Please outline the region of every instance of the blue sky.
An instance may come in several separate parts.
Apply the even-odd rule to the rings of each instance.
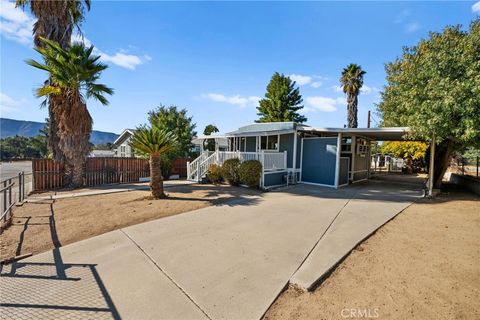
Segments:
[[[223,133],[252,122],[257,118],[255,107],[273,73],[277,71],[296,79],[303,97],[308,124],[321,127],[342,127],[346,120],[345,96],[338,89],[338,79],[343,67],[352,62],[359,64],[366,70],[364,91],[359,98],[359,125],[365,127],[367,110],[375,111],[375,103],[385,82],[384,64],[400,55],[402,46],[413,45],[428,35],[428,31],[441,31],[445,25],[468,24],[480,14],[480,2],[225,2],[94,1],[81,28],[86,40],[94,44],[102,59],[111,66],[104,73],[100,81],[116,89],[107,108],[94,101],[88,101],[88,106],[94,120],[94,129],[119,133],[124,129],[146,122],[147,112],[161,103],[167,105],[173,104],[186,108],[196,123],[199,133],[209,123],[215,123]],[[32,48],[30,31],[33,20],[28,11],[15,10],[11,2],[1,0],[0,46],[1,60],[0,104],[2,117],[39,121],[43,121],[48,110],[39,108],[40,100],[34,97],[33,90],[47,78],[45,74],[25,64],[24,59],[38,57]]]

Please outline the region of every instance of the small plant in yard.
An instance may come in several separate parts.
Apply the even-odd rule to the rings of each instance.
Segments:
[[[149,164],[150,164],[150,185],[151,194],[154,199],[159,199],[166,198],[164,191],[161,169],[161,156],[175,150],[177,146],[177,138],[173,133],[165,130],[154,124],[149,127],[145,125],[137,128],[131,140],[130,145],[134,150],[140,154],[146,154],[150,156]]]
[[[254,187],[258,188],[260,185],[260,181],[262,170],[262,165],[260,161],[256,160],[249,160],[240,164],[239,169],[239,173],[240,181],[250,187]]]
[[[218,165],[214,164],[211,164],[207,172],[207,177],[210,182],[214,184],[218,184],[221,182],[222,178],[222,167]]]
[[[225,161],[222,167],[222,174],[224,179],[231,185],[238,185],[240,181],[239,173],[240,161],[238,158],[232,158],[234,159],[229,159]]]

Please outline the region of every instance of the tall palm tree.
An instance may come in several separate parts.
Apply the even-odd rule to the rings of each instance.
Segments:
[[[360,90],[363,85],[363,77],[366,73],[359,65],[351,63],[343,70],[341,76],[340,81],[343,91],[347,96],[348,125],[349,128],[358,128],[357,112],[358,114],[358,97]]]
[[[37,96],[46,97],[46,101],[52,101],[52,112],[56,115],[57,123],[58,145],[65,157],[66,163],[66,172],[67,184],[71,187],[75,188],[83,185],[83,170],[86,156],[90,149],[89,141],[92,128],[92,119],[87,108],[85,98],[94,98],[102,104],[107,105],[109,101],[105,98],[106,94],[112,95],[113,90],[102,84],[96,82],[107,65],[98,62],[100,56],[92,56],[93,46],[87,48],[81,43],[74,43],[65,50],[56,42],[41,38],[44,44],[43,48],[39,47],[35,49],[44,58],[44,64],[31,59],[26,62],[33,67],[49,72],[50,80],[37,90]]]
[[[63,49],[67,49],[70,45],[72,33],[75,27],[79,27],[84,18],[85,9],[90,10],[90,0],[16,0],[16,5],[22,7],[29,6],[32,13],[37,19],[33,27],[34,43],[37,47],[44,47],[44,43],[39,39],[44,38],[57,42]],[[60,148],[57,124],[57,115],[52,111],[59,108],[51,105],[57,101],[68,100],[68,98],[62,99],[50,99],[48,107],[49,120],[50,124],[49,129],[49,147],[54,159],[59,162],[64,160],[64,155]]]
[[[151,196],[155,199],[161,199],[166,197],[164,192],[163,181],[161,171],[161,155],[174,151],[178,146],[177,139],[173,132],[170,132],[162,129],[154,123],[149,127],[144,125],[137,128],[131,139],[130,145],[137,153],[149,155],[150,175],[150,184]]]

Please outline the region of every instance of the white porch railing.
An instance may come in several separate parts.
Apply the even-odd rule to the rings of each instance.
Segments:
[[[209,168],[212,164],[223,165],[224,162],[229,159],[237,158],[242,162],[250,160],[257,160],[261,162],[264,172],[270,171],[285,170],[287,169],[287,152],[272,152],[268,151],[254,152],[224,151],[217,151],[213,152],[207,152],[203,153],[193,161],[187,164],[187,179],[195,181],[200,181],[206,174]]]
[[[286,151],[284,152],[262,152],[261,155],[261,160],[263,167],[264,171],[285,170],[287,169],[287,158]]]

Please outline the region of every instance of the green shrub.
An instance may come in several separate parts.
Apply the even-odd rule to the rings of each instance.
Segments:
[[[260,187],[260,181],[262,170],[262,165],[260,161],[256,160],[249,160],[242,163],[239,168],[239,173],[240,181],[244,184],[248,185],[250,187]]]
[[[222,167],[218,165],[214,164],[211,164],[207,172],[207,177],[210,182],[214,184],[218,184],[221,182],[222,178]]]
[[[239,171],[240,161],[238,158],[232,158],[234,159],[229,159],[224,162],[222,168],[222,174],[224,179],[231,185],[238,185],[240,181],[239,175]]]

